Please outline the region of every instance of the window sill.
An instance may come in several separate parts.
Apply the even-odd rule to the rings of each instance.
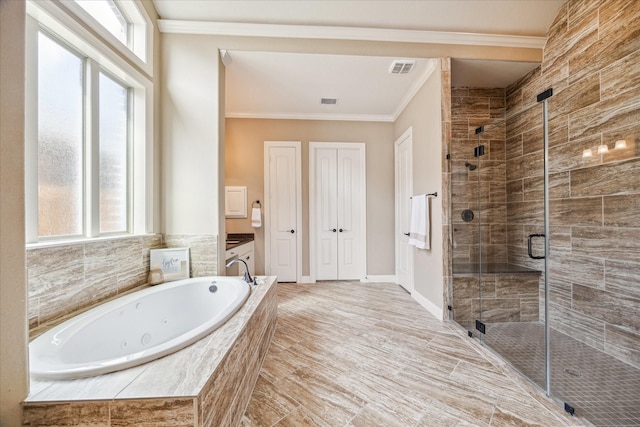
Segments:
[[[130,234],[114,236],[109,236],[90,238],[75,238],[55,240],[51,240],[34,243],[28,243],[24,246],[26,250],[45,248],[53,247],[74,245],[90,243],[114,241],[143,237],[148,237],[159,236],[161,233],[145,233],[143,234]]]

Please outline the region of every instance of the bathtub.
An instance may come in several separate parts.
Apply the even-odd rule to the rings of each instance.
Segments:
[[[223,324],[239,309],[249,296],[250,288],[246,282],[236,277],[203,277],[177,281],[143,289],[108,302],[72,318],[40,335],[29,344],[30,373],[33,378],[54,380],[79,378],[109,373],[142,364],[177,351],[197,341]]]

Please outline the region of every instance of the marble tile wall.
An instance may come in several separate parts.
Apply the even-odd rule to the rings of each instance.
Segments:
[[[474,158],[474,148],[479,144],[475,129],[503,117],[505,112],[505,90],[462,87],[453,87],[451,93],[451,191],[451,219],[453,246],[452,253],[453,263],[479,263],[478,242],[481,237],[483,244],[482,248],[484,261],[505,262],[507,257],[506,242],[506,225],[507,221],[505,203],[507,195],[505,162],[506,154],[505,127],[500,125],[494,128],[486,127],[486,132],[481,135],[481,142],[485,147],[485,155],[479,158]],[[472,222],[463,222],[461,215],[464,209],[471,209],[476,216]],[[482,211],[482,226],[479,230],[477,214]],[[466,162],[477,167],[474,171],[466,166]]]
[[[190,248],[190,277],[196,277],[213,276],[218,275],[217,255],[218,235],[165,235],[164,238],[166,247],[186,247]]]
[[[640,155],[640,2],[633,0],[569,0],[561,9],[550,29],[541,66],[506,90],[506,106],[511,113],[534,103],[536,94],[552,87],[555,93],[549,100],[549,143],[551,248],[550,259],[550,320],[553,327],[636,367],[640,367],[640,323],[636,320],[640,311]],[[535,201],[541,197],[540,177],[526,175],[526,167],[539,162],[537,144],[530,146],[524,139],[526,135],[538,133],[538,123],[532,120],[515,123],[507,139],[507,177],[508,199],[516,202],[513,213],[540,210]],[[522,241],[522,236],[538,226],[520,223],[507,232],[512,245]],[[615,149],[618,140],[624,140],[626,147]],[[607,145],[608,152],[597,153],[600,145]],[[591,151],[591,157],[582,156],[586,149]]]
[[[484,273],[481,280],[481,289],[478,288],[478,275],[454,275],[452,284],[453,318],[456,322],[465,327],[471,329],[475,328],[475,320],[481,318],[486,323],[503,322],[527,322],[539,320],[540,307],[539,298],[539,284],[540,274],[534,273],[506,274],[496,274]],[[482,315],[480,318],[480,305],[482,301]]]
[[[42,325],[47,322],[69,314],[146,284],[149,267],[149,250],[162,247],[162,235],[145,236],[93,242],[81,243],[30,249],[26,250],[28,289],[29,325],[31,329]]]
[[[440,191],[442,199],[442,209],[443,227],[442,231],[443,253],[443,306],[446,307],[451,304],[451,285],[453,278],[451,258],[452,260],[452,240],[451,213],[451,162],[448,156],[451,150],[451,58],[439,58],[441,77],[441,114],[442,150],[441,154],[442,158],[442,191]],[[445,311],[445,318],[449,317]]]

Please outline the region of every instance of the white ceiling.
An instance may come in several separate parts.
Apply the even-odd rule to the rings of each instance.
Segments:
[[[391,60],[400,58],[335,55],[237,51],[229,51],[231,62],[227,67],[226,100],[227,117],[315,118],[353,120],[393,120],[427,76],[430,60],[420,59],[411,74],[400,76],[387,73]],[[369,28],[372,32],[386,30],[437,32],[439,37],[455,36],[459,33],[476,33],[478,38],[487,35],[544,37],[555,16],[566,0],[390,0],[359,1],[345,0],[248,0],[153,0],[162,20],[242,24],[261,24],[285,26],[318,26],[312,28],[349,27],[360,32]],[[538,63],[522,62],[473,60],[452,58],[452,82],[453,86],[505,87],[536,67]],[[335,106],[320,105],[320,97],[336,97],[338,102]]]
[[[402,75],[388,73],[394,59],[386,57],[304,54],[235,51],[230,52],[231,62],[226,68],[226,117],[253,117],[382,121],[394,121],[435,67],[435,60],[419,59],[410,73]],[[321,105],[321,98],[337,98],[336,105]]]

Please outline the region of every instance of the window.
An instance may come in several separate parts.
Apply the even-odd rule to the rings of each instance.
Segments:
[[[73,53],[41,32],[38,36],[38,207],[38,236],[81,235],[83,231],[83,103],[84,61]]]
[[[83,8],[87,12],[106,29],[125,45],[129,46],[130,37],[129,36],[129,23],[125,18],[122,12],[112,0],[75,0],[77,4]]]
[[[152,24],[141,10],[142,6],[140,2],[119,0],[63,0],[65,5],[82,20],[86,22],[107,40],[113,37],[112,44],[119,50],[131,52],[145,64],[151,64],[152,60],[151,56]]]
[[[59,14],[48,14],[46,8],[58,7],[59,2],[28,2],[27,47],[26,182],[27,243],[51,242],[146,233],[153,229],[153,201],[150,196],[153,190],[153,147],[152,82],[130,62],[124,60],[114,49],[71,20],[58,21]]]
[[[99,214],[100,233],[126,232],[128,228],[128,170],[127,166],[129,154],[128,143],[129,113],[129,100],[128,89],[101,72],[99,78],[99,181],[100,203]]]

